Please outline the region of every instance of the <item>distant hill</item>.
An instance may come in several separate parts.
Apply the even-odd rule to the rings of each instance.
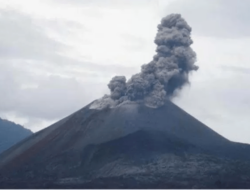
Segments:
[[[16,124],[13,122],[6,120],[0,118],[0,154],[4,151],[9,148],[15,144],[19,142],[30,135],[33,134],[32,131],[29,130],[20,125]]]

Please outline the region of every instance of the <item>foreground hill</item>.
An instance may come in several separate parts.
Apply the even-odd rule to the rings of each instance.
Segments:
[[[250,145],[231,142],[200,122],[168,100],[164,106],[154,109],[135,103],[127,103],[113,109],[95,110],[86,107],[26,139],[0,155],[0,173],[2,177],[0,188],[250,188]]]

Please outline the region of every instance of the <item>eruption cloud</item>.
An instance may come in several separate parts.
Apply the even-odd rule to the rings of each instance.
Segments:
[[[185,84],[189,83],[188,76],[191,71],[199,69],[195,64],[196,60],[196,54],[190,46],[193,42],[190,36],[191,34],[191,28],[181,16],[180,14],[170,14],[162,19],[160,24],[158,26],[158,31],[154,41],[157,46],[156,51],[157,54],[154,56],[152,61],[141,66],[141,72],[134,75],[127,81],[125,76],[117,76],[113,77],[108,85],[110,91],[110,95],[106,95],[92,104],[90,108],[95,109],[102,109],[108,107],[114,107],[128,101],[143,102],[147,106],[155,108],[162,106],[168,98],[169,100],[174,96],[177,89],[181,89]]]

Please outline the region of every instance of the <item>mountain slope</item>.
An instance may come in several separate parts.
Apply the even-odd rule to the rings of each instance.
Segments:
[[[250,145],[232,142],[218,134],[191,116],[171,102],[167,102],[163,107],[153,109],[140,104],[132,103],[127,103],[113,109],[93,110],[87,106],[75,113],[26,139],[0,155],[0,175],[5,176],[0,184],[4,187],[40,188],[51,187],[69,188],[108,187],[117,188],[121,187],[132,188],[147,187],[160,188],[178,187],[182,188],[201,187],[211,188],[216,187],[241,187],[250,186],[248,182],[250,174]],[[160,182],[161,186],[157,186]]]
[[[32,133],[30,130],[26,129],[20,125],[18,125],[14,123],[7,120],[4,120],[0,118],[0,153],[1,153],[22,140],[32,134]]]

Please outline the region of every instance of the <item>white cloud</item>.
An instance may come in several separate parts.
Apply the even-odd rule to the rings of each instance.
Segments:
[[[248,22],[250,18],[250,14],[249,10],[250,2],[249,0],[240,0],[242,1],[234,0],[174,0],[166,7],[162,11],[162,16],[166,13],[174,12],[181,13],[185,19],[186,18],[193,29],[195,34],[200,35],[207,36],[211,36],[221,38],[234,38],[245,37],[250,36],[250,26]]]
[[[249,99],[250,87],[247,81],[249,81],[250,57],[248,50],[250,29],[248,24],[249,14],[247,8],[250,1],[222,0],[188,0],[171,0],[165,1],[145,0],[133,1],[127,0],[115,1],[97,0],[91,1],[65,0],[61,1],[23,0],[0,0],[0,29],[0,89],[6,93],[0,95],[0,115],[5,118],[12,119],[36,131],[82,107],[94,99],[99,97],[108,92],[107,83],[115,75],[125,75],[129,77],[140,70],[141,65],[150,61],[154,54],[155,46],[153,42],[157,29],[156,27],[162,17],[173,12],[180,12],[193,29],[194,50],[197,52],[199,71],[192,74],[190,87],[186,87],[175,100],[178,105],[212,128],[230,139],[245,142],[250,142],[248,136],[250,131],[248,127]]]

